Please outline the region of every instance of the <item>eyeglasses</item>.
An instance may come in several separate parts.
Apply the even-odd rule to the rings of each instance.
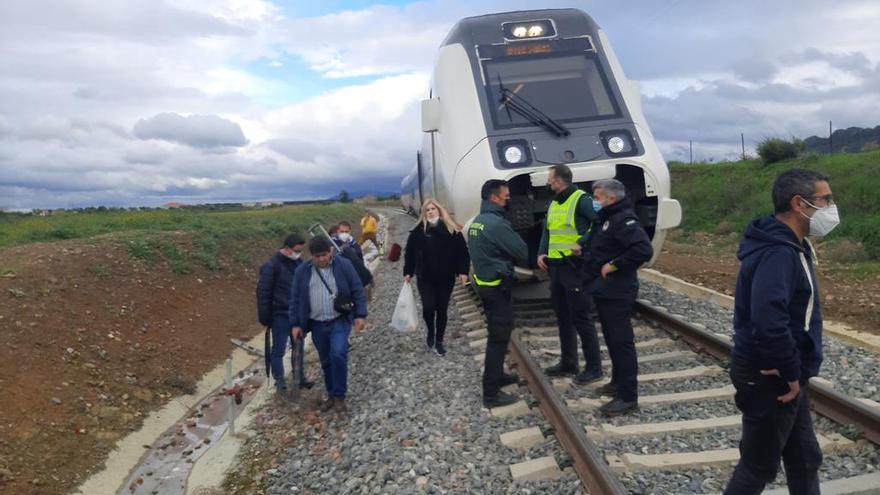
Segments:
[[[817,200],[820,199],[824,201],[826,205],[831,205],[835,204],[833,199],[833,195],[831,194],[827,194],[829,195],[817,196],[813,196],[809,199],[813,200]]]

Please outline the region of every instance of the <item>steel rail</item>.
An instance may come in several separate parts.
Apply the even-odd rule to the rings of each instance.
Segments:
[[[853,425],[868,439],[876,444],[880,444],[880,411],[856,399],[846,395],[819,381],[811,379],[808,385],[808,392],[812,407],[819,414],[844,425]],[[639,299],[635,305],[636,311],[674,330],[696,349],[707,353],[726,362],[730,356],[732,345],[730,340],[692,324],[645,301]]]
[[[573,466],[579,477],[590,493],[597,494],[622,495],[628,493],[612,472],[591,440],[587,437],[584,429],[572,415],[564,401],[555,390],[535,361],[531,357],[518,336],[514,335],[510,341],[509,347],[511,354],[524,378],[530,391],[538,403],[541,410],[553,428],[555,437],[571,457]]]

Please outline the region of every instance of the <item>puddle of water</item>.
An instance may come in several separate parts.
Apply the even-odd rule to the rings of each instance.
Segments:
[[[228,398],[225,386],[203,399],[189,412],[187,416],[161,435],[146,453],[119,491],[117,495],[159,495],[184,494],[187,479],[194,463],[212,444],[216,443],[227,429],[230,407],[236,418],[253,398],[256,392],[265,380],[262,361],[258,361],[233,377],[233,387],[238,387],[241,391],[241,404],[236,404]]]

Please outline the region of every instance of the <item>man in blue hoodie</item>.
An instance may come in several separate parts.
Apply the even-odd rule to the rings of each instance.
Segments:
[[[307,331],[312,333],[312,340],[318,352],[323,373],[327,398],[320,406],[322,412],[333,410],[338,413],[344,413],[348,410],[345,401],[348,385],[348,339],[352,326],[359,334],[364,328],[367,315],[367,309],[363,286],[351,262],[341,256],[333,256],[331,239],[322,236],[312,238],[308,245],[312,260],[302,263],[294,272],[289,307],[289,319],[293,340],[301,339]]]
[[[838,224],[839,220],[827,176],[815,171],[794,169],[779,174],[773,186],[772,196],[775,214],[760,217],[752,221],[745,230],[737,255],[741,262],[736,289],[734,315],[734,343],[729,374],[736,389],[735,402],[743,414],[743,430],[740,446],[741,457],[724,494],[758,494],[774,479],[781,459],[784,464],[789,491],[793,494],[819,494],[818,469],[823,458],[813,428],[805,386],[809,378],[817,375],[822,359],[822,321],[818,286],[813,264],[814,252],[806,236],[825,236]]]

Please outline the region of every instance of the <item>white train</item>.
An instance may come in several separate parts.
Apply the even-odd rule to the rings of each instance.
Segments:
[[[427,100],[422,100],[422,128],[425,133],[414,170],[401,182],[403,207],[415,213],[423,201],[433,196],[447,206],[459,222],[467,225],[479,213],[481,185],[488,179],[504,179],[510,182],[511,198],[508,218],[530,247],[529,266],[518,267],[523,276],[534,267],[543,221],[552,194],[546,186],[548,166],[563,163],[572,168],[575,183],[588,192],[592,181],[613,177],[623,182],[645,229],[651,237],[657,256],[668,229],[678,225],[682,216],[679,203],[670,197],[669,170],[657,147],[641,109],[639,84],[626,78],[606,36],[589,15],[573,8],[502,13],[462,19],[453,27],[439,51]]]

